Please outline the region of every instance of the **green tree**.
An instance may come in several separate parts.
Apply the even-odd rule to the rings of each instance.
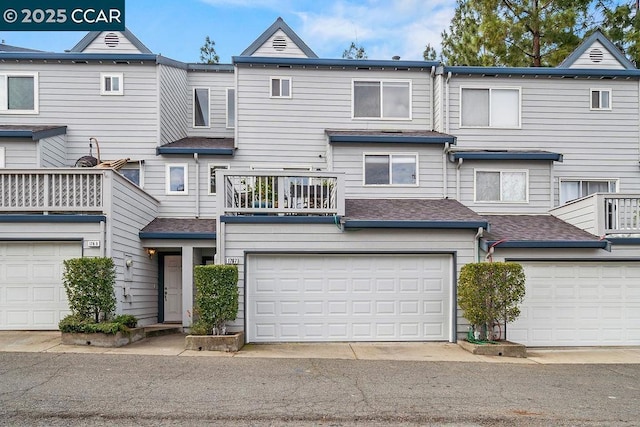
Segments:
[[[215,41],[211,40],[209,36],[206,36],[204,45],[200,47],[200,62],[208,64],[214,64],[219,62],[219,57],[216,52],[215,47]]]
[[[582,40],[585,33],[595,25],[595,16],[591,10],[595,0],[458,0],[456,10],[448,31],[443,32],[443,56],[449,63],[472,65],[516,66],[554,66],[558,64],[575,49]]]
[[[362,45],[357,45],[356,42],[352,42],[349,48],[344,50],[342,58],[347,59],[367,59],[368,57],[364,48]]]
[[[423,57],[425,61],[433,61],[437,59],[437,54],[435,49],[430,43],[426,43],[425,49],[423,53]]]
[[[640,19],[639,12],[640,1],[636,0],[621,2],[613,2],[610,0],[600,0],[597,5],[601,12],[603,18],[602,29],[609,39],[638,67],[640,64]]]

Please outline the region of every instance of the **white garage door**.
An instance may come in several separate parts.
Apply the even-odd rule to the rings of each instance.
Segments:
[[[58,321],[69,312],[65,291],[62,284],[63,260],[81,256],[81,244],[77,242],[0,242],[0,330],[58,330]]]
[[[527,262],[521,264],[525,267],[526,279],[526,294],[520,318],[515,322],[507,327],[508,339],[531,346],[593,346],[640,345],[640,262]]]
[[[247,256],[247,336],[249,342],[377,341],[446,341],[452,339],[451,328],[452,257],[448,255],[363,255],[345,254],[325,255],[281,254],[273,255],[257,254]]]

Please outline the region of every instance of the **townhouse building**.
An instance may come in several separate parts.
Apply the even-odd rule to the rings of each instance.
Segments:
[[[230,64],[185,64],[150,52],[130,31],[90,33],[67,53],[49,53],[0,46],[0,329],[54,329],[68,310],[61,281],[61,261],[76,256],[110,256],[116,263],[118,312],[136,315],[142,324],[177,322],[188,328],[193,319],[193,266],[210,263],[237,264],[239,269],[240,313],[232,328],[245,331],[247,342],[359,341],[457,341],[469,328],[456,303],[456,279],[461,266],[476,261],[511,260],[524,264],[528,287],[520,318],[506,329],[506,338],[533,346],[634,345],[640,344],[640,166],[640,72],[598,31],[556,68],[498,68],[458,66],[425,61],[320,59],[280,17]]]

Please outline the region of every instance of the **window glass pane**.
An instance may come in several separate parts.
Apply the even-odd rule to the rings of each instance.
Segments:
[[[385,155],[369,155],[365,157],[365,184],[375,185],[378,184],[389,184],[389,156]]]
[[[120,173],[126,178],[133,183],[137,185],[140,185],[140,170],[138,169],[120,169]]]
[[[235,128],[235,89],[229,89],[227,92],[227,127],[231,128]]]
[[[462,126],[489,126],[489,89],[462,89],[461,110],[461,122]]]
[[[8,110],[34,110],[34,77],[8,77]]]
[[[120,90],[119,77],[114,76],[110,78],[111,85],[111,89],[108,89],[115,92],[119,92]]]
[[[519,127],[519,91],[511,89],[493,89],[491,92],[491,126],[500,127]]]
[[[109,92],[112,90],[111,85],[111,77],[105,77],[104,80],[104,90],[105,92]]]
[[[380,109],[380,82],[354,82],[354,117],[380,117],[381,112]]]
[[[609,95],[611,94],[607,91],[602,91],[600,92],[601,96],[601,108],[606,109],[610,108]]]
[[[280,89],[280,79],[272,79],[271,84],[271,94],[273,97],[277,97],[281,96]]]
[[[600,107],[600,92],[598,91],[592,91],[591,94],[591,107],[595,109],[601,108]]]
[[[383,116],[391,118],[409,118],[410,112],[410,97],[409,82],[383,82]]]
[[[408,156],[394,155],[392,158],[392,184],[416,184],[416,156]]]
[[[169,168],[170,180],[170,184],[169,189],[173,192],[180,192],[185,191],[185,168],[182,166],[170,166]]]
[[[580,197],[582,197],[598,192],[609,192],[609,181],[583,181],[583,192]]]
[[[195,120],[194,122],[195,126],[205,127],[209,125],[209,107],[208,90],[200,88],[194,90],[194,108]]]
[[[290,80],[288,79],[282,79],[281,82],[281,87],[282,97],[289,97],[290,95]]]
[[[526,201],[526,174],[522,172],[502,172],[502,201],[513,202],[517,202]]]
[[[580,198],[580,183],[577,181],[562,181],[561,184],[560,201],[560,205],[572,200]]]
[[[209,193],[211,194],[215,194],[216,192],[216,170],[221,169],[228,169],[228,167],[226,166],[210,166],[210,186]]]
[[[476,201],[500,201],[500,172],[476,172]]]

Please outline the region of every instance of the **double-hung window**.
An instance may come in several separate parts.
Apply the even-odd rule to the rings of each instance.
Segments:
[[[611,89],[590,89],[591,110],[612,110],[611,101]]]
[[[210,127],[210,88],[194,88],[193,93],[193,107],[194,127],[201,127],[206,128]]]
[[[124,95],[123,80],[123,73],[101,73],[101,95]]]
[[[405,80],[353,80],[353,118],[360,119],[382,119],[407,120],[411,119],[412,110],[411,105],[411,81]]]
[[[292,98],[291,88],[292,84],[290,77],[270,77],[270,96],[273,98]]]
[[[173,195],[184,195],[188,194],[188,164],[166,164],[166,194]]]
[[[418,185],[418,158],[417,154],[409,153],[396,153],[392,154],[380,153],[372,153],[368,154],[364,154],[364,185],[369,186],[385,185],[410,186],[414,186]]]
[[[236,109],[235,102],[236,104],[235,95],[235,88],[227,88],[226,93],[227,109],[226,107],[227,114],[226,127],[231,129],[235,128],[236,114]]]
[[[489,170],[475,170],[475,202],[494,202],[517,203],[523,203],[528,201],[528,172],[524,170],[503,170],[499,171]]]
[[[38,114],[38,73],[11,73],[9,74],[0,74],[0,113],[5,114]]]
[[[519,88],[463,88],[461,90],[461,104],[460,127],[520,128],[520,123],[521,97]]]
[[[560,179],[560,203],[561,205],[573,200],[587,196],[591,194],[600,192],[607,193],[612,193],[617,192],[617,179],[611,179],[587,180],[565,179]]]

